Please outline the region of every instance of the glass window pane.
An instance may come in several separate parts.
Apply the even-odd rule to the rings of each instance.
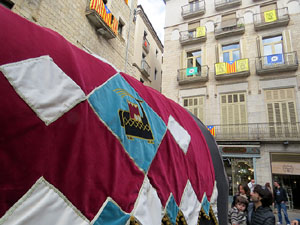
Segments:
[[[222,46],[222,50],[224,51],[234,49],[239,49],[239,44],[232,44],[230,45]]]
[[[199,67],[201,66],[201,57],[197,57],[196,60],[196,66]]]
[[[184,99],[184,106],[188,106],[188,99]]]
[[[236,94],[234,94],[233,97],[234,102],[238,102],[238,95]]]
[[[198,105],[198,99],[196,97],[194,100],[194,104],[195,106]]]
[[[232,95],[228,95],[228,103],[232,103]]]
[[[245,101],[244,96],[244,94],[240,94],[240,102],[244,102]]]
[[[235,61],[239,59],[240,59],[240,55],[239,50],[238,51],[234,51],[233,54],[233,61]]]
[[[226,96],[222,96],[222,101],[220,102],[225,103],[226,103]]]
[[[189,104],[188,102],[189,106],[191,106],[193,105],[193,99],[189,99]]]
[[[188,59],[187,62],[187,68],[194,67],[193,64],[193,59]]]
[[[196,51],[191,53],[193,54],[191,55],[196,56],[201,55],[201,51]]]
[[[194,113],[193,113],[197,118],[198,116],[198,112],[197,108],[194,108]]]
[[[224,52],[223,55],[223,62],[229,62],[230,61],[230,57],[229,52]]]
[[[280,43],[278,44],[276,44],[275,47],[275,54],[278,54],[283,53],[282,48],[282,44]]]
[[[264,48],[264,56],[270,55],[274,54],[272,52],[272,46],[270,45],[265,45]]]
[[[263,44],[266,44],[276,42],[282,41],[282,36],[281,35],[279,36],[267,38],[264,38],[263,40]]]

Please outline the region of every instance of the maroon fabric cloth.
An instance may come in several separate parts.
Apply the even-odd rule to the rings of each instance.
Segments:
[[[167,125],[170,114],[191,136],[191,142],[188,150],[186,154],[180,149],[178,144],[175,141],[170,132],[168,132],[161,144],[157,154],[153,161],[148,173],[148,176],[154,186],[158,191],[160,197],[164,206],[168,199],[170,192],[172,192],[177,203],[179,205],[187,180],[189,179],[200,201],[205,191],[209,201],[211,196],[215,179],[213,167],[209,150],[204,136],[196,123],[186,110],[173,101],[165,97],[155,90],[151,88],[147,88],[131,76],[122,73],[123,76],[128,82],[148,104],[163,120]]]
[[[107,197],[111,197],[126,212],[130,213],[133,208],[145,176],[128,155],[119,141],[101,121],[91,108],[87,101],[83,101],[47,127],[20,97],[0,71],[0,217],[22,197],[38,179],[42,176],[66,196],[68,200],[90,220],[96,215]],[[132,77],[121,74],[129,83],[160,117],[167,125],[170,114],[190,133],[192,139],[186,156],[181,150],[168,130],[147,174],[152,184],[157,191],[164,206],[171,192],[179,205],[187,180],[190,180],[200,201],[204,191],[210,199],[214,183],[214,172],[208,148],[204,138],[199,128],[193,119],[184,109],[174,102],[166,98],[156,91],[143,85]],[[63,37],[49,29],[43,28],[28,21],[0,6],[0,65],[45,55],[49,55],[60,68],[81,87],[86,95],[102,84],[116,72],[113,68],[67,42]]]

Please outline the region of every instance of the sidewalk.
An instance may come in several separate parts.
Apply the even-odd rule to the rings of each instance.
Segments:
[[[293,210],[288,210],[288,216],[290,220],[291,221],[295,219],[300,219],[300,211],[299,209],[295,209]],[[276,219],[276,223],[278,221],[278,217],[276,209],[274,213]],[[283,223],[284,225],[285,223],[283,212],[282,211]]]

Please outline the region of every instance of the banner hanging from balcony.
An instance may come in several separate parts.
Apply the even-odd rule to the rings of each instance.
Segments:
[[[226,62],[226,73],[232,73],[236,72],[236,61],[230,61]]]
[[[116,34],[118,33],[118,20],[113,16],[111,12],[103,2],[103,0],[91,0],[90,3],[90,8],[91,10],[95,10],[103,20],[108,27]]]
[[[196,30],[196,37],[204,37],[206,34],[206,28],[202,26],[201,27],[197,27]]]
[[[208,129],[213,136],[215,136],[215,126],[210,125],[206,127],[208,128]]]
[[[189,67],[191,68],[187,68],[186,71],[186,75],[188,76],[192,76],[198,73],[198,68],[196,67]]]
[[[222,62],[220,63],[216,63],[215,66],[215,74],[218,75],[222,74],[226,74],[226,63]]]
[[[282,64],[283,62],[283,55],[281,54],[274,54],[272,55],[268,55],[267,58],[267,63],[270,64]]]
[[[265,22],[272,22],[277,20],[276,10],[274,10],[276,9],[264,12],[264,16]]]
[[[237,72],[247,71],[249,70],[249,66],[248,59],[241,59],[236,61]]]

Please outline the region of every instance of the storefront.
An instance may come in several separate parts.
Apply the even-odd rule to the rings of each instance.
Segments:
[[[260,145],[225,145],[219,144],[219,150],[222,156],[224,164],[225,170],[227,174],[229,185],[229,202],[231,202],[231,198],[236,194],[237,190],[237,186],[240,184],[245,184],[249,182],[253,177],[256,181],[256,158],[260,157]]]
[[[295,208],[300,210],[300,158],[300,154],[294,153],[271,153],[271,159],[272,177],[273,181],[277,181],[281,182],[281,185],[286,189],[288,196],[288,207],[291,209]]]

